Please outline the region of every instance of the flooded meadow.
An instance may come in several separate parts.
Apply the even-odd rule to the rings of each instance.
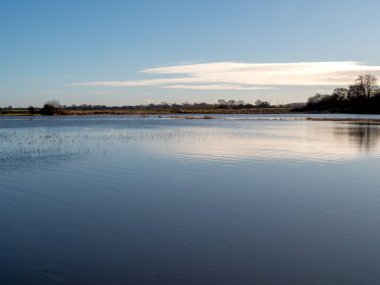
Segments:
[[[266,284],[376,284],[380,282],[380,177],[380,124],[306,120],[306,115],[221,115],[211,119],[191,120],[179,117],[86,116],[80,117],[0,117],[0,284]],[[339,117],[344,115],[308,115],[320,118]]]

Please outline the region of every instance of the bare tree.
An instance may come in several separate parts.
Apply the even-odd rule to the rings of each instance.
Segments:
[[[227,105],[227,102],[223,99],[219,99],[218,102],[219,105],[224,105],[222,106]]]
[[[236,102],[235,100],[228,100],[227,104],[228,102],[228,105],[233,106],[237,103]]]
[[[377,89],[377,84],[376,86],[377,80],[377,79],[375,76],[368,74],[364,75],[359,75],[355,82],[356,84],[357,85],[362,87],[364,91],[364,95],[369,99],[372,95]]]
[[[36,112],[35,108],[33,106],[29,106],[28,109],[29,113],[32,115],[34,115]]]
[[[366,94],[365,90],[364,85],[359,84],[349,85],[348,93],[347,97],[350,99],[361,99],[366,98]]]
[[[41,114],[44,115],[54,115],[59,114],[61,110],[60,111],[61,106],[59,102],[56,100],[51,100],[46,102],[43,107],[40,111]]]
[[[60,102],[56,100],[49,100],[51,101],[47,101],[45,104],[45,105],[49,105],[54,107],[55,108],[60,108],[61,106]]]
[[[270,107],[270,103],[266,101],[256,100],[255,104],[257,108],[258,107],[265,108]]]
[[[339,99],[343,100],[347,97],[348,93],[348,89],[346,88],[338,88],[334,89],[332,96],[333,95],[334,95],[338,97]]]

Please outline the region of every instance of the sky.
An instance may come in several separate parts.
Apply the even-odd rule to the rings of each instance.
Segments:
[[[360,74],[370,73],[380,78],[380,45],[378,12],[380,8],[380,0],[260,0],[87,0],[0,0],[0,106],[40,106],[49,100],[57,100],[65,105],[78,104],[129,105],[156,103],[215,102],[219,99],[232,99],[253,102],[259,99],[276,104],[305,101],[317,92],[326,93],[337,87],[349,85]]]

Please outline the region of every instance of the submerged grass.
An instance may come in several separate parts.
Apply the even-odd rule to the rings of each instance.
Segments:
[[[308,117],[304,120],[311,121],[332,121],[343,122],[362,123],[380,123],[380,119],[370,118],[316,118]]]

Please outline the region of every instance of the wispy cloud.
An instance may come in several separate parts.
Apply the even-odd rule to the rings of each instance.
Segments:
[[[213,90],[236,90],[267,89],[271,86],[296,85],[309,86],[346,85],[351,83],[355,79],[358,74],[370,73],[380,77],[380,66],[371,66],[363,63],[351,61],[344,61],[342,62],[308,62],[286,63],[253,63],[231,62],[217,62],[179,65],[144,69],[141,72],[146,74],[155,75],[157,78],[140,80],[112,81],[98,81],[74,83],[75,86],[112,87],[123,87],[156,86],[174,89]]]
[[[199,85],[183,84],[185,85],[175,84],[177,85],[172,85],[164,86],[162,87],[169,89],[180,89],[201,90],[262,90],[271,89],[273,88],[267,87],[250,86],[246,86],[227,84],[217,84]]]
[[[86,91],[80,92],[77,94],[88,95],[110,95],[125,94],[125,92],[121,91],[102,90],[100,91],[101,90],[98,90],[94,91]]]

